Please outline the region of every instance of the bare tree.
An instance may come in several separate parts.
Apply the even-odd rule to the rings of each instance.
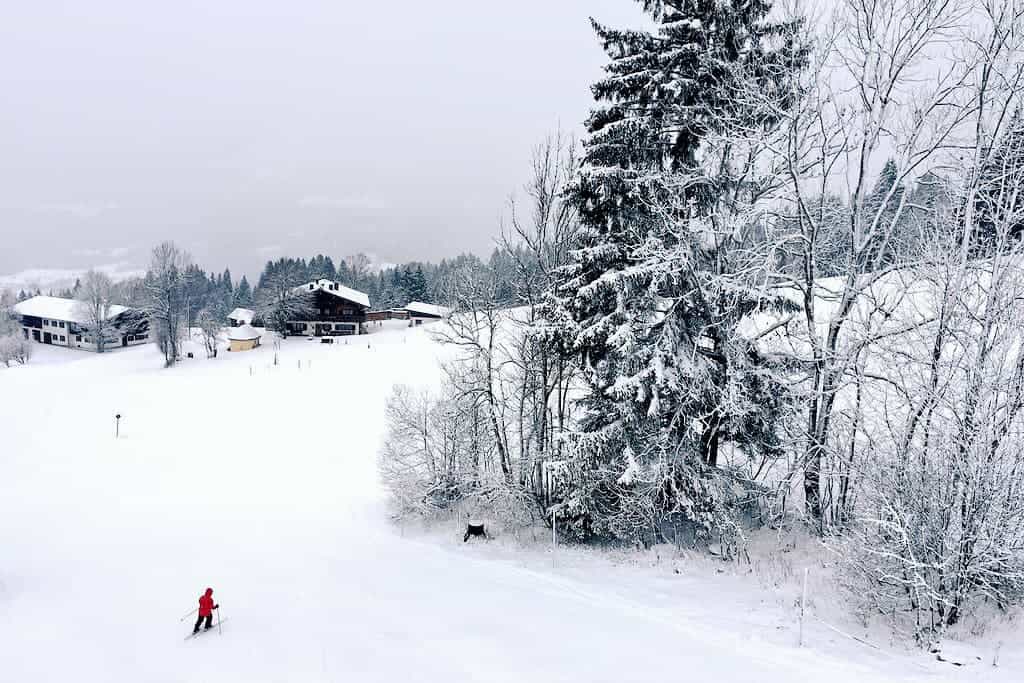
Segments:
[[[440,341],[460,351],[457,360],[447,366],[447,376],[457,393],[485,406],[493,434],[500,469],[506,481],[513,481],[513,467],[509,450],[508,422],[503,418],[507,406],[501,394],[500,371],[503,358],[507,356],[501,349],[502,324],[508,316],[497,301],[497,282],[492,271],[481,264],[468,264],[452,277],[448,298],[454,305],[454,311],[447,324],[436,333]]]
[[[996,249],[989,259],[970,259],[956,242],[933,240],[927,264],[912,271],[914,296],[893,313],[907,332],[879,342],[864,368],[865,424],[861,438],[863,451],[856,471],[860,477],[856,524],[840,545],[859,597],[885,614],[910,617],[914,633],[926,643],[962,618],[974,600],[983,596],[1004,609],[1024,598],[1024,468],[1019,455],[1024,444],[1024,359],[1019,334],[1024,325],[1024,276],[1018,268],[1022,253],[1009,231],[1024,215],[1018,211],[988,213],[997,217]],[[1007,188],[1024,184],[1024,168],[1016,168],[1001,181]],[[966,240],[976,228],[955,215],[949,217],[961,225]]]
[[[798,94],[797,106],[780,113],[788,127],[784,156],[789,185],[785,224],[796,229],[785,248],[800,266],[778,277],[777,284],[794,292],[802,308],[801,330],[792,331],[804,342],[810,376],[806,398],[807,414],[806,443],[802,462],[804,498],[808,517],[820,524],[836,514],[821,478],[829,476],[829,459],[845,449],[834,441],[839,396],[851,385],[862,349],[872,343],[854,321],[870,319],[859,309],[890,271],[885,258],[895,250],[913,195],[903,190],[915,176],[964,164],[959,153],[978,121],[989,117],[988,104],[996,90],[1004,90],[1017,80],[1010,57],[1019,7],[1013,0],[882,0],[870,3],[843,0],[820,38],[814,67]],[[839,277],[824,284],[818,258],[829,224],[843,225],[846,261]],[[873,196],[872,178],[884,159],[892,158],[893,182],[883,196]],[[847,194],[839,207],[830,199],[839,186]]]
[[[299,321],[308,319],[315,311],[315,304],[313,296],[301,287],[305,274],[300,272],[298,268],[282,268],[265,278],[255,296],[256,316],[263,320],[267,328],[286,336],[288,331],[287,325],[288,321]]]
[[[515,386],[508,391],[515,401],[519,481],[524,485],[531,483],[537,493],[542,493],[544,479],[542,473],[553,447],[561,447],[555,436],[564,430],[570,413],[568,394],[578,368],[571,340],[560,334],[562,327],[552,324],[560,310],[553,298],[557,271],[565,265],[580,229],[575,205],[564,198],[578,166],[576,143],[558,131],[534,148],[531,163],[531,177],[525,187],[525,208],[515,196],[509,202],[510,223],[502,231],[500,247],[513,265],[517,300],[526,302],[525,315],[509,316],[509,323],[518,328],[508,363],[515,369]]]
[[[351,283],[346,283],[353,287],[357,287],[364,286],[371,275],[371,259],[365,254],[359,251],[359,253],[345,257],[345,261],[350,275],[352,279]]]
[[[187,312],[186,305],[186,278],[190,257],[172,242],[163,242],[152,250],[150,265],[144,282],[145,298],[144,309],[155,329],[158,345],[165,358],[165,364],[168,368],[179,359],[185,330]]]
[[[95,343],[97,352],[103,353],[116,328],[111,311],[115,289],[112,279],[105,273],[90,269],[81,279],[77,295],[76,312],[80,318],[80,324],[87,338]]]
[[[197,323],[201,332],[208,358],[214,357],[217,352],[217,347],[222,327],[222,323],[223,317],[216,312],[212,311],[208,308],[202,308],[197,317]]]

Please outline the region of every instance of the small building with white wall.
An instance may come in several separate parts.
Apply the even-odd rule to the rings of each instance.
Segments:
[[[14,305],[14,311],[20,318],[24,338],[44,344],[97,351],[96,339],[89,327],[80,302],[74,299],[46,296],[35,296]],[[111,324],[104,336],[106,349],[144,344],[150,341],[149,322],[140,311],[119,305],[109,305],[106,315]]]

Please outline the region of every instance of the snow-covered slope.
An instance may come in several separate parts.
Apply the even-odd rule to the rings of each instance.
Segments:
[[[438,349],[425,330],[395,326],[330,346],[293,338],[282,343],[277,367],[271,342],[255,351],[187,361],[167,371],[151,345],[97,356],[67,352],[72,361],[0,370],[0,681],[586,681],[829,681],[940,680],[951,673],[916,656],[872,653],[810,626],[809,648],[797,649],[792,611],[759,611],[757,593],[723,595],[732,584],[708,582],[698,576],[652,577],[601,564],[581,568],[567,559],[556,568],[528,553],[524,560],[485,548],[404,537],[387,520],[375,468],[386,396],[394,382],[430,383],[436,378]],[[179,621],[208,585],[223,608],[224,633],[183,642],[192,621]],[[1004,680],[1016,680],[1013,669],[987,669]],[[122,414],[120,439],[114,439],[114,414]]]

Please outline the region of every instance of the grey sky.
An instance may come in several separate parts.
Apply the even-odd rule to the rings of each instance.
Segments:
[[[637,24],[641,12],[632,0],[525,0],[500,4],[468,0],[329,2],[229,0],[156,3],[122,0],[2,2],[0,37],[0,275],[32,268],[77,268],[101,264],[126,269],[143,265],[149,247],[163,238],[174,238],[206,268],[254,274],[269,256],[310,255],[319,249],[336,258],[362,249],[384,261],[435,260],[462,250],[488,251],[507,195],[525,182],[530,148],[557,125],[577,133],[591,103],[588,86],[599,74],[604,57],[587,21],[590,14],[610,24]]]

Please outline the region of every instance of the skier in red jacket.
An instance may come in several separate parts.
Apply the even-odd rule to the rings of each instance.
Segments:
[[[212,629],[212,622],[213,610],[219,608],[219,605],[214,603],[212,596],[213,592],[212,588],[207,588],[203,596],[199,598],[198,618],[194,628],[193,633],[198,633],[201,625],[205,619],[205,629]]]

